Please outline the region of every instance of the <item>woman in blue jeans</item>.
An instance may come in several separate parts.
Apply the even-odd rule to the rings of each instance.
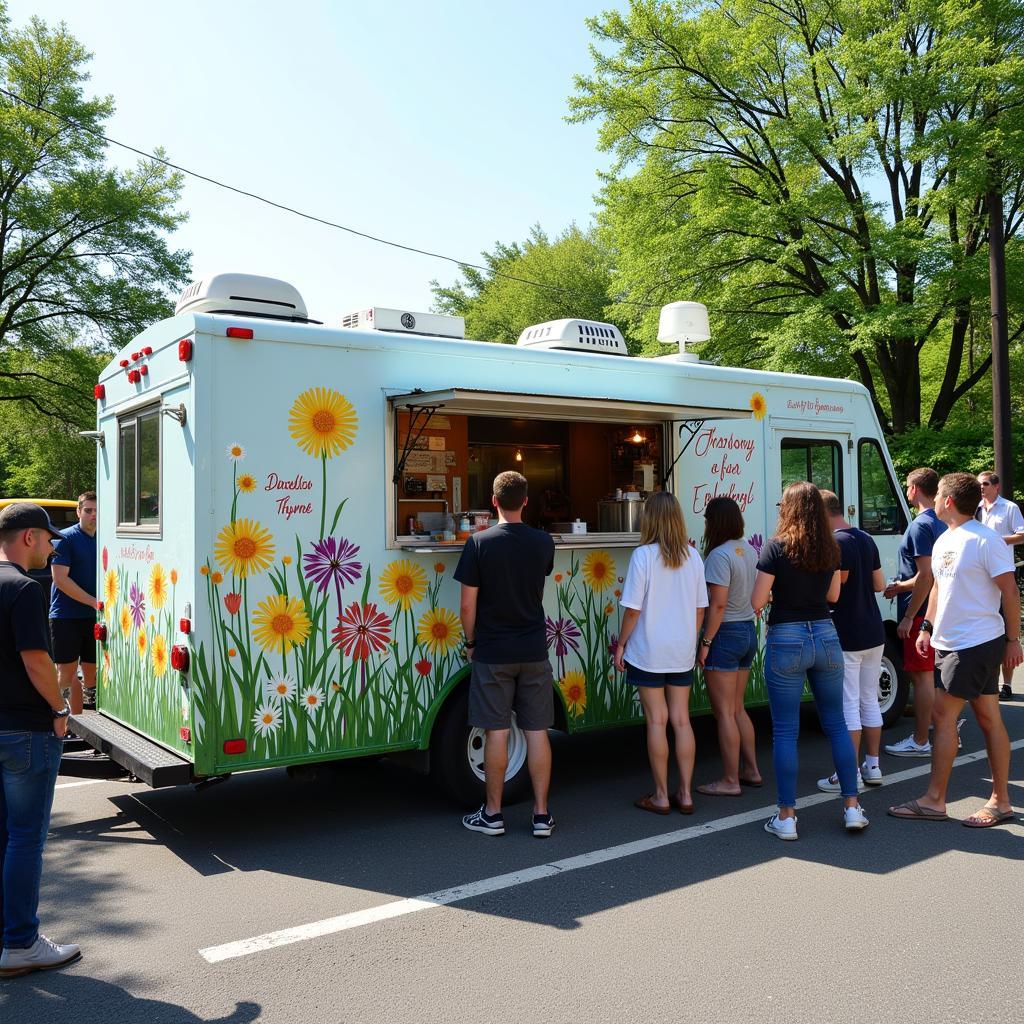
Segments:
[[[789,485],[783,493],[776,536],[764,545],[758,563],[758,574],[752,594],[752,607],[759,613],[771,600],[765,660],[765,676],[773,725],[773,757],[778,793],[778,812],[765,824],[765,830],[784,840],[798,839],[796,814],[797,742],[801,699],[805,678],[809,681],[823,730],[829,738],[844,803],[844,827],[849,831],[859,831],[869,824],[857,798],[858,765],[843,713],[844,656],[830,615],[829,602],[837,601],[840,590],[839,553],[821,495],[812,483],[800,482]]]

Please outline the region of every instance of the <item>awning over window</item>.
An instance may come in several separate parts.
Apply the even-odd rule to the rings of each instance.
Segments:
[[[548,395],[452,388],[427,392],[418,391],[392,397],[391,401],[396,409],[436,409],[447,414],[479,416],[501,416],[510,418],[602,422],[656,423],[674,421],[751,418],[751,409],[735,409],[684,404],[664,403],[564,395]]]

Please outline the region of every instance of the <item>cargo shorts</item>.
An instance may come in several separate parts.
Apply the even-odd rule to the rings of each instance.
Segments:
[[[515,711],[518,728],[527,731],[543,731],[552,727],[554,719],[553,686],[554,680],[550,662],[546,659],[542,661],[517,663],[483,663],[473,660],[469,694],[469,726],[489,730],[501,730],[511,728],[511,711]]]

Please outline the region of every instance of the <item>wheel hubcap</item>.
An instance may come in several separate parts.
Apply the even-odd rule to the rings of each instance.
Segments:
[[[891,708],[895,700],[897,691],[897,672],[894,664],[887,657],[883,656],[880,671],[878,685],[878,698],[880,709],[883,715]]]
[[[522,768],[526,760],[526,741],[524,732],[518,727],[515,714],[513,712],[509,738],[508,765],[505,777],[506,782],[514,777]],[[467,740],[467,758],[470,769],[479,780],[484,781],[484,757],[485,733],[482,728],[470,728]]]

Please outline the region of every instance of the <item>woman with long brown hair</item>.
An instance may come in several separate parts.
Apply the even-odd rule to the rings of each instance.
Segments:
[[[691,788],[696,749],[688,709],[696,655],[697,639],[707,603],[702,559],[690,545],[679,501],[668,492],[655,492],[647,500],[641,525],[640,545],[631,558],[622,592],[623,621],[614,664],[637,689],[647,724],[647,745],[655,791],[634,801],[636,807],[656,814],[669,814],[672,806],[685,815],[693,812]],[[670,796],[668,790],[669,747],[666,728],[672,723],[680,779],[678,789]]]
[[[759,787],[762,782],[757,764],[754,728],[744,704],[745,692],[758,643],[751,597],[757,571],[757,556],[752,546],[744,540],[745,526],[739,504],[728,496],[716,496],[705,508],[704,555],[709,604],[704,623],[704,633],[698,653],[716,722],[724,773],[719,780],[696,787],[699,793],[715,796],[741,796],[741,783]]]
[[[809,681],[822,727],[830,740],[834,764],[844,801],[844,826],[849,832],[864,829],[869,822],[858,802],[856,757],[843,714],[844,661],[841,646],[830,614],[829,603],[838,600],[841,584],[839,551],[820,492],[811,482],[791,483],[783,492],[776,535],[762,547],[752,598],[753,608],[759,613],[771,599],[765,659],[765,676],[773,726],[773,757],[778,793],[778,811],[765,825],[765,830],[784,840],[797,840],[796,787],[800,704],[805,678]]]

